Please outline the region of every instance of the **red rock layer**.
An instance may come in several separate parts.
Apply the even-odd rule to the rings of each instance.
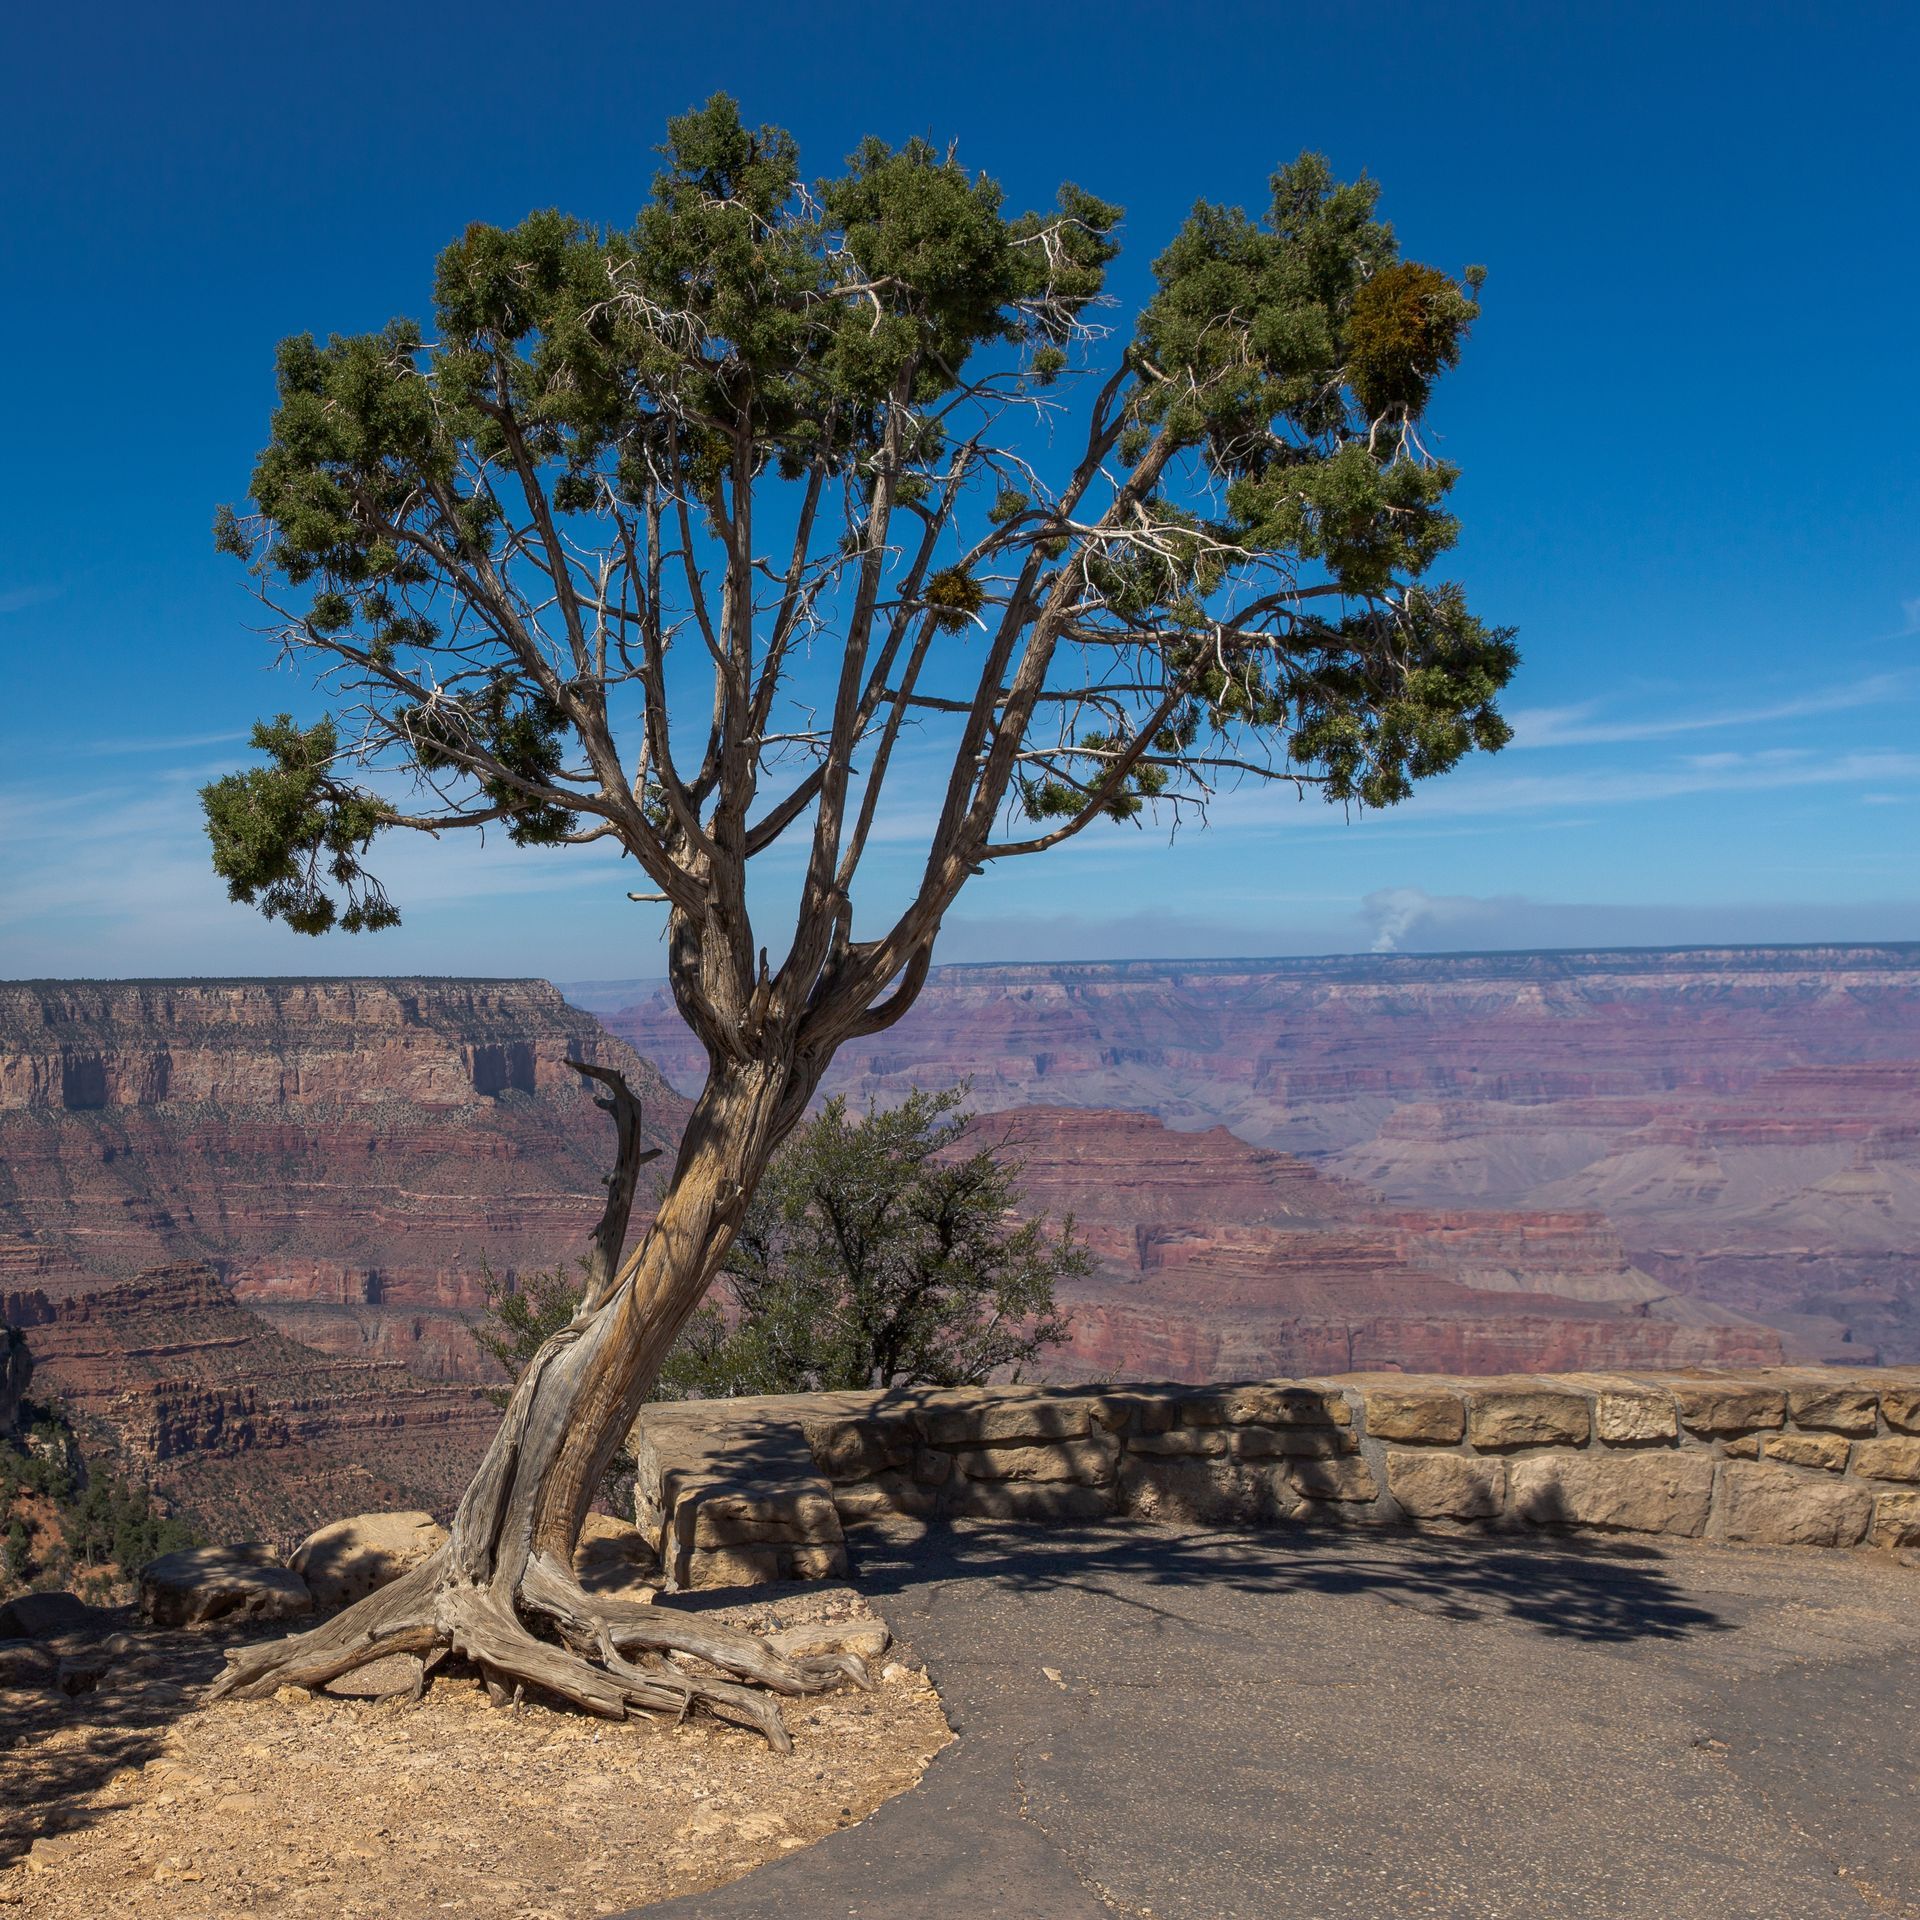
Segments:
[[[284,1337],[237,1301],[229,1287],[204,1267],[181,1265],[154,1271],[122,1286],[56,1299],[37,1291],[0,1294],[0,1318],[22,1330],[32,1360],[35,1397],[58,1396],[78,1430],[211,1533],[291,1541],[327,1519],[371,1508],[425,1505],[445,1514],[458,1499],[499,1416],[476,1387],[423,1381],[397,1365],[334,1360]]]
[[[899,1028],[844,1050],[828,1084],[861,1099],[969,1078],[982,1108],[1047,1105],[1148,1110],[1177,1128],[1229,1127],[1244,1141],[1305,1154],[1402,1205],[1456,1212],[1484,1208],[1605,1217],[1633,1271],[1713,1312],[1758,1314],[1786,1333],[1795,1357],[1894,1362],[1920,1358],[1920,948],[1893,946],[1438,956],[939,969]],[[670,1006],[658,995],[606,1018],[609,1026],[678,1077],[697,1065]]]
[[[1027,1207],[1074,1220],[1076,1234],[1100,1260],[1099,1274],[1070,1288],[1071,1340],[1045,1364],[1062,1377],[1240,1378],[1361,1366],[1437,1371],[1772,1363],[1782,1356],[1780,1334],[1728,1310],[1699,1312],[1630,1264],[1605,1216],[1592,1213],[1400,1209],[1291,1155],[1250,1147],[1223,1129],[1175,1134],[1148,1114],[1024,1107],[980,1120],[974,1137],[1003,1145],[1019,1163]]]
[[[167,1260],[203,1260],[288,1328],[342,1353],[403,1360],[428,1373],[476,1376],[480,1363],[460,1320],[482,1302],[485,1275],[560,1265],[577,1255],[599,1207],[612,1130],[565,1062],[569,1056],[621,1067],[643,1097],[656,1144],[675,1138],[687,1107],[652,1070],[541,981],[341,981],[39,983],[0,985],[0,1238],[0,1270],[55,1291],[94,1286]]]

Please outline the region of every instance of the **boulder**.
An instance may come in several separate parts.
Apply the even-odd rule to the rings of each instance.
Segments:
[[[111,1615],[87,1604],[70,1591],[44,1591],[22,1594],[0,1608],[0,1639],[48,1640],[62,1635],[106,1631]]]
[[[57,1655],[37,1641],[21,1639],[0,1642],[0,1689],[44,1686],[53,1683],[60,1662]]]
[[[158,1558],[139,1571],[139,1607],[143,1618],[160,1627],[180,1627],[220,1620],[275,1620],[296,1618],[313,1611],[314,1597],[301,1575],[278,1564],[270,1548],[258,1542],[178,1551]]]
[[[290,1557],[289,1568],[306,1582],[316,1606],[324,1612],[340,1609],[400,1577],[433,1553],[448,1535],[425,1511],[367,1513],[331,1523],[308,1536]]]
[[[645,1604],[652,1602],[660,1581],[657,1557],[650,1543],[636,1526],[599,1513],[588,1514],[574,1556],[574,1573],[585,1591],[603,1600]]]

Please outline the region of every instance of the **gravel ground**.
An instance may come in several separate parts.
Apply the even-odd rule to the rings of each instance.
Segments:
[[[754,1734],[705,1719],[613,1725],[531,1704],[496,1712],[470,1680],[444,1679],[421,1702],[312,1696],[287,1688],[275,1700],[193,1705],[228,1642],[193,1633],[145,1636],[93,1694],[0,1692],[0,1907],[49,1920],[164,1914],[171,1920],[237,1920],[246,1915],[463,1915],[475,1920],[574,1920],[710,1888],[861,1819],[912,1784],[951,1737],[936,1694],[903,1648],[874,1663],[886,1676],[872,1694],[849,1689],[783,1705],[796,1750],[782,1757]],[[843,1590],[801,1594],[720,1615],[749,1625],[784,1625],[869,1611]]]

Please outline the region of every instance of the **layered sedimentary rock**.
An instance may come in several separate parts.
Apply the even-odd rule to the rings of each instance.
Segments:
[[[475,1386],[422,1380],[397,1365],[336,1358],[287,1338],[239,1302],[228,1285],[204,1266],[185,1264],[155,1270],[122,1285],[56,1298],[37,1290],[0,1293],[0,1319],[17,1330],[32,1358],[34,1395],[59,1399],[90,1452],[104,1452],[210,1533],[292,1541],[338,1513],[407,1505],[451,1511],[498,1419],[498,1410]]]
[[[620,1067],[643,1099],[655,1144],[671,1143],[686,1109],[652,1069],[540,981],[390,980],[19,983],[0,986],[0,1244],[0,1283],[70,1294],[180,1259],[204,1262],[290,1334],[348,1356],[397,1360],[432,1375],[475,1375],[480,1364],[464,1323],[483,1298],[485,1275],[560,1265],[578,1254],[598,1210],[613,1134],[566,1059]]]
[[[1859,1362],[1920,1356],[1920,947],[1886,946],[963,967],[937,969],[917,1006],[895,1030],[845,1049],[827,1084],[860,1099],[971,1078],[976,1103],[990,1110],[1030,1104],[1147,1110],[1181,1129],[1225,1125],[1246,1142],[1304,1153],[1404,1205],[1604,1214],[1637,1270],[1661,1290],[1769,1321],[1799,1354]],[[674,1078],[697,1064],[670,1006],[658,994],[605,1019]]]
[[[1028,1209],[1073,1219],[1076,1235],[1099,1260],[1098,1273],[1063,1290],[1073,1320],[1069,1342],[1044,1362],[1055,1377],[1150,1376],[1197,1380],[1386,1366],[1472,1372],[1578,1367],[1768,1364],[1781,1358],[1780,1334],[1729,1309],[1700,1309],[1632,1266],[1607,1220],[1598,1213],[1404,1209],[1289,1154],[1249,1146],[1222,1128],[1176,1134],[1148,1114],[1025,1107],[983,1119],[974,1130],[1018,1160]]]

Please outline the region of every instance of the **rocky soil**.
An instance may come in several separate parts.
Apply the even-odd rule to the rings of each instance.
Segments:
[[[795,1752],[776,1756],[757,1735],[706,1720],[611,1725],[530,1704],[495,1711],[471,1680],[439,1679],[422,1700],[312,1696],[287,1688],[277,1700],[194,1705],[230,1640],[207,1630],[140,1634],[89,1693],[0,1688],[0,1907],[44,1920],[167,1914],[171,1920],[243,1920],[244,1916],[462,1915],[471,1920],[579,1920],[713,1886],[859,1819],[913,1783],[950,1736],[937,1696],[903,1647],[874,1662],[880,1684],[785,1704]],[[868,1611],[855,1594],[835,1588],[722,1611],[721,1617],[758,1628],[857,1618]]]

